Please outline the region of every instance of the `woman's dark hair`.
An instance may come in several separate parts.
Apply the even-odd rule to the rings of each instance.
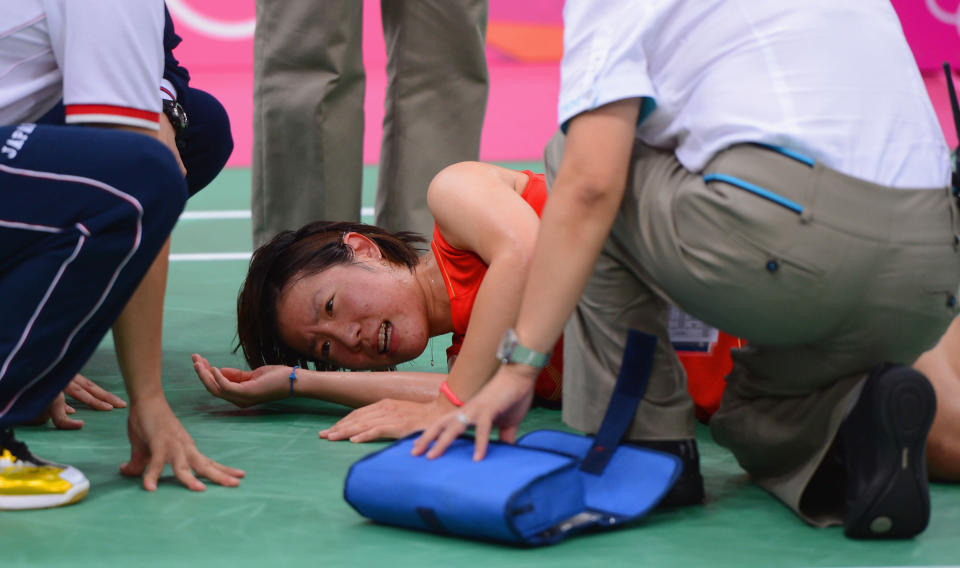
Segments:
[[[355,262],[353,250],[344,243],[344,236],[350,232],[359,233],[375,243],[387,261],[413,270],[419,259],[418,252],[414,245],[428,242],[422,235],[411,232],[390,232],[376,226],[361,223],[316,221],[294,231],[283,231],[253,253],[247,275],[238,295],[237,304],[238,340],[237,350],[242,350],[246,363],[252,368],[270,364],[293,365],[309,368],[311,362],[316,370],[331,370],[328,363],[307,357],[286,345],[280,337],[276,319],[276,303],[285,288],[296,280],[318,273],[330,267]]]

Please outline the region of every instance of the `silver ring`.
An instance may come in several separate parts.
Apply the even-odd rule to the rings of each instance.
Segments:
[[[470,427],[470,420],[464,413],[460,412],[459,411],[456,415],[456,419],[462,424],[466,427]]]

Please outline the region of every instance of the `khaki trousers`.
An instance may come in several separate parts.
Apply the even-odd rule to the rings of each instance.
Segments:
[[[563,419],[574,428],[596,431],[612,390],[627,330],[632,327],[660,336],[649,392],[639,407],[629,436],[634,439],[673,439],[693,436],[693,417],[682,368],[666,336],[668,302],[711,325],[748,340],[748,345],[734,354],[735,364],[720,409],[710,422],[715,441],[731,450],[753,479],[812,524],[834,524],[840,521],[842,502],[824,511],[801,511],[801,500],[857,395],[868,370],[882,361],[909,363],[935,343],[957,312],[960,255],[957,205],[947,188],[912,190],[891,189],[855,179],[815,163],[811,165],[759,145],[737,145],[718,154],[699,175],[687,171],[670,152],[636,144],[625,198],[583,297],[565,329]],[[562,156],[563,137],[558,133],[547,146],[545,159],[551,183]]]
[[[254,131],[252,203],[254,245],[258,247],[281,230],[294,229],[314,220],[360,220],[361,201],[365,74],[361,49],[362,4],[361,0],[256,0],[257,18],[254,46]],[[484,43],[487,14],[486,0],[391,0],[380,3],[388,58],[388,83],[376,207],[376,223],[390,230],[414,230],[430,237],[434,222],[424,199],[429,182],[445,166],[460,161],[477,159],[488,88]]]

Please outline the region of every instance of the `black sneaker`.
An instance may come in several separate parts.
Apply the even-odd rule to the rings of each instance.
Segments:
[[[630,444],[676,455],[682,460],[683,469],[675,484],[660,502],[658,507],[677,507],[703,504],[705,495],[703,479],[700,470],[700,460],[696,440],[692,439],[684,440],[648,441],[629,441]]]
[[[0,433],[0,510],[18,510],[56,507],[79,502],[89,491],[89,482],[81,472],[72,466],[51,463],[40,459],[31,454],[25,444],[15,439],[11,429],[2,429]]]
[[[841,427],[838,437],[838,445],[846,472],[846,486],[844,502],[844,533],[851,538],[877,538],[892,539],[909,538],[923,531],[928,525],[930,510],[925,450],[927,435],[933,421],[936,405],[934,389],[924,375],[907,365],[882,364],[874,369],[867,378],[857,403]]]

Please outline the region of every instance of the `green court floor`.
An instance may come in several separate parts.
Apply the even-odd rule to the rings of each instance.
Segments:
[[[124,409],[101,413],[79,405],[77,416],[87,422],[81,431],[57,431],[48,426],[17,430],[37,455],[77,466],[91,479],[91,494],[78,505],[53,510],[0,513],[0,567],[39,566],[289,566],[293,565],[421,567],[440,566],[679,566],[732,567],[755,566],[938,566],[960,564],[960,485],[932,485],[933,514],[928,531],[906,542],[857,542],[844,538],[840,529],[810,529],[767,494],[750,483],[731,456],[712,442],[705,428],[698,433],[709,502],[701,507],[654,513],[638,524],[612,532],[579,536],[552,547],[526,550],[377,526],[357,515],[341,498],[345,473],[356,459],[385,445],[321,441],[316,434],[346,414],[348,409],[327,402],[292,400],[243,411],[209,395],[194,376],[189,355],[198,351],[218,365],[240,364],[234,353],[234,302],[247,260],[197,260],[191,253],[249,253],[249,170],[228,170],[192,202],[174,234],[164,333],[165,390],[174,409],[203,452],[222,463],[245,469],[248,475],[239,488],[209,487],[204,494],[191,493],[167,475],[154,495],[142,490],[138,480],[121,477],[117,468],[128,456]],[[118,394],[123,390],[111,343],[106,340],[83,372]],[[558,412],[536,408],[525,423],[525,429],[562,427]],[[372,205],[375,169],[367,169],[364,202]],[[429,351],[407,368],[430,370]],[[435,343],[436,361],[442,361],[445,341]],[[541,170],[536,164],[508,164]]]

